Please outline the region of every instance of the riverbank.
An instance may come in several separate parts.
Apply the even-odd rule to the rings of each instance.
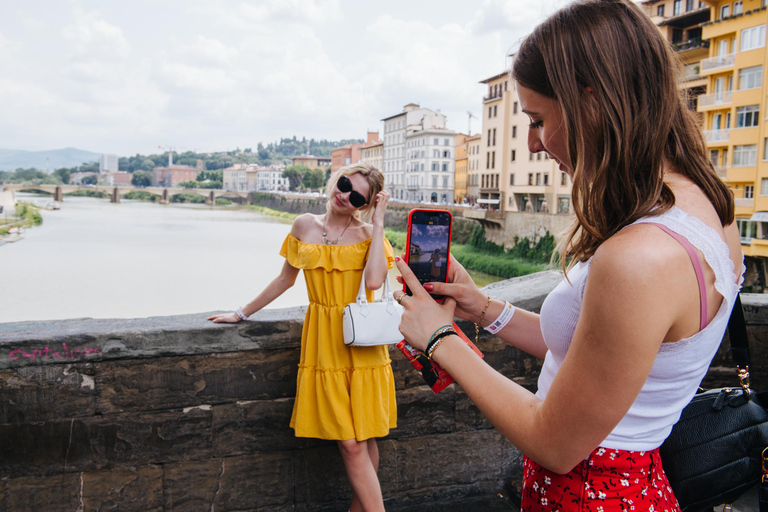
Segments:
[[[0,242],[8,242],[17,241],[21,230],[27,228],[42,224],[43,220],[38,207],[30,203],[18,202],[15,207],[15,215],[8,220],[0,219]]]

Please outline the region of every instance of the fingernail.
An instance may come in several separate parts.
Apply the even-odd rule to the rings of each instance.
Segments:
[[[400,257],[396,256],[395,259],[395,261],[400,261]]]
[[[427,283],[423,285],[423,288],[427,291],[431,291],[433,290],[433,286],[431,283]]]

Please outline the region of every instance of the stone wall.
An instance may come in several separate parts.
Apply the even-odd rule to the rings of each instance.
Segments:
[[[288,424],[292,408],[304,308],[261,311],[248,322],[232,325],[206,323],[207,314],[124,320],[76,320],[0,324],[0,510],[240,511],[245,510],[276,511],[346,510],[351,494],[337,447],[333,442],[295,438]],[[521,454],[493,429],[456,384],[435,395],[394,348],[391,352],[398,393],[398,428],[379,441],[381,456],[380,476],[388,510],[499,493],[513,494],[520,477]],[[482,332],[479,345],[491,367],[533,390],[541,363]],[[488,293],[537,311],[545,294],[559,281],[559,273],[551,271],[489,285]],[[754,340],[753,361],[766,361],[768,307],[763,296],[745,296],[745,305]],[[708,381],[735,384],[733,372],[719,355]],[[764,368],[752,373],[756,388],[767,382]],[[460,325],[471,337],[472,325]]]

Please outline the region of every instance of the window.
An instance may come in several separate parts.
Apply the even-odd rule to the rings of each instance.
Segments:
[[[533,185],[533,175],[534,174],[530,173],[528,175],[528,185]]]
[[[443,154],[443,158],[450,158],[451,156],[450,151],[443,151],[442,156]]]
[[[493,128],[493,146],[497,145],[496,144],[496,128]]]
[[[544,174],[543,178],[543,182],[544,186],[548,186],[549,184],[549,176],[548,174]]]
[[[686,0],[686,12],[690,11],[694,9],[694,0]]]
[[[541,173],[536,173],[536,186],[541,185]]]
[[[755,66],[753,67],[743,68],[739,70],[739,90],[758,88],[762,86],[762,66]]]
[[[443,188],[447,188],[448,186],[448,177],[443,177]]]
[[[488,129],[487,138],[487,145],[490,146],[491,146],[491,129]]]
[[[657,6],[657,13],[656,11],[657,16],[663,17],[664,15],[664,4]]]
[[[567,184],[567,177],[568,179],[567,173],[563,172],[561,172],[561,186],[566,186]]]
[[[731,5],[727,4],[721,7],[720,14],[720,19],[722,19],[727,18],[730,14],[730,6]]]
[[[512,126],[512,138],[516,138],[517,136],[517,126]]]
[[[431,165],[431,170],[433,171],[437,171],[439,170],[438,166],[440,165],[436,162],[433,162]]]
[[[438,150],[433,150],[433,158],[439,158],[440,156],[440,151]]]
[[[497,117],[497,105],[494,105],[493,108],[493,114],[494,112],[493,116],[496,117]]]
[[[493,107],[489,106],[489,115],[488,113],[489,120],[492,116],[492,108]]]
[[[509,185],[512,186],[514,185],[514,174],[510,174],[510,181]],[[768,180],[764,179],[764,181],[768,181]]]
[[[491,168],[495,169],[495,152],[496,151],[492,152],[491,163]]]
[[[768,178],[762,178],[761,181],[761,195],[766,196],[764,195],[768,195]]]
[[[674,0],[673,5],[673,16],[676,16],[682,13],[682,0]]]
[[[533,161],[534,159],[534,153],[529,153],[529,161]]]
[[[748,28],[741,30],[741,36],[740,51],[745,51],[766,46],[765,45],[765,36],[766,38],[765,24]]]
[[[518,102],[514,102],[513,105],[513,114],[517,114],[518,110]]]
[[[450,140],[448,139],[444,139],[444,144],[445,146],[449,146],[450,144]]]
[[[516,160],[516,150],[511,150],[511,162],[515,162]],[[768,139],[766,139],[767,140],[768,142]]]
[[[442,166],[442,171],[448,171],[448,163],[443,163]]]
[[[758,126],[759,109],[759,105],[748,105],[750,106],[737,107],[736,112],[736,128],[742,128]]]
[[[744,190],[744,198],[749,199],[753,198],[753,194],[754,186],[752,185],[745,185]]]
[[[432,185],[433,187],[437,187],[437,183],[438,179],[437,177],[433,177],[432,180]]]
[[[757,145],[735,145],[733,153],[733,167],[747,167],[756,165],[757,153]]]
[[[490,169],[490,152],[487,152],[487,158],[486,165],[486,169]]]
[[[764,149],[763,160],[768,160],[768,138],[765,138],[764,141]]]
[[[743,4],[742,0],[738,0],[733,3],[733,13],[734,15],[738,15],[743,13]]]

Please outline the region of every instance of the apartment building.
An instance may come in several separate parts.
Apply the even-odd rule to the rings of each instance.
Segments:
[[[748,268],[764,276],[768,254],[768,120],[766,116],[768,92],[764,78],[766,58],[766,26],[768,22],[768,11],[761,0],[711,1],[705,2],[710,6],[711,20],[702,25],[702,37],[709,41],[709,57],[701,61],[701,73],[707,83],[707,94],[699,98],[698,110],[704,117],[704,133],[710,153],[710,159],[732,189],[736,198],[736,221],[739,227],[743,250],[747,258]],[[747,285],[750,279],[748,271]]]
[[[379,143],[379,132],[369,132],[367,134],[367,141],[364,143],[345,145],[331,151],[331,172],[333,173],[345,166],[362,162],[361,150],[366,147]]]
[[[416,139],[411,140],[409,147],[406,139],[416,132],[427,130],[446,131],[446,117],[438,111],[422,108],[418,104],[410,103],[404,107],[402,112],[383,119],[384,126],[382,171],[385,177],[385,187],[394,199],[412,201],[425,195],[415,188],[415,183],[431,182],[430,176],[413,173],[431,172],[431,165],[427,165],[427,152],[421,161],[420,153],[416,153]],[[449,139],[454,140],[455,132],[448,134]],[[442,188],[433,190],[439,195],[443,192]],[[450,152],[453,159],[453,145]],[[419,143],[423,140],[417,137]],[[453,168],[453,161],[449,166]],[[420,147],[419,151],[426,150]],[[431,191],[428,196],[432,195]]]
[[[196,180],[197,176],[202,169],[199,161],[197,168],[185,165],[174,164],[166,167],[154,167],[153,172],[152,185],[167,188],[176,187],[179,183]]]
[[[384,143],[379,141],[371,145],[361,148],[361,161],[364,163],[368,163],[377,169],[381,170],[383,166],[383,155]]]
[[[322,157],[311,155],[301,155],[292,158],[292,165],[296,166],[299,165],[307,167],[311,169],[319,169],[324,170],[331,165],[331,157]]]
[[[467,202],[467,184],[468,164],[467,143],[468,135],[460,133],[456,135],[456,143],[454,187],[454,197],[453,202],[459,204]]]
[[[261,166],[253,164],[238,163],[230,167],[223,169],[223,189],[229,191],[287,191],[289,188],[289,179],[281,177],[284,169],[282,166]]]
[[[403,199],[410,202],[453,203],[454,189],[455,143],[456,133],[443,128],[433,128],[431,129],[417,129],[407,132],[405,140],[405,149],[406,153],[405,164],[404,182],[405,193]]]
[[[467,182],[466,186],[467,202],[470,204],[477,204],[477,200],[479,196],[480,170],[480,152],[482,144],[480,133],[466,138],[467,167]]]
[[[480,142],[480,169],[468,172],[477,182],[477,204],[486,209],[494,211],[563,214],[570,214],[570,181],[566,173],[559,170],[555,162],[544,152],[530,153],[527,146],[529,118],[522,110],[508,71],[479,82],[488,86],[487,94],[483,99],[482,128]],[[474,191],[472,184],[468,189],[470,193]]]

